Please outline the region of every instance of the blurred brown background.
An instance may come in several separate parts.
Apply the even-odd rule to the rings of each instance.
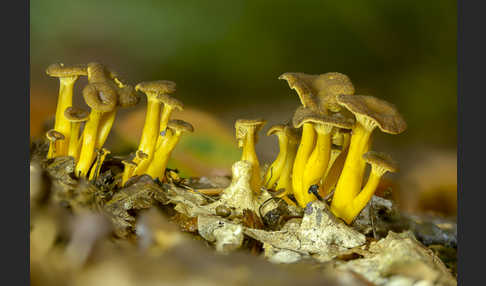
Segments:
[[[409,129],[399,136],[385,135],[375,130],[374,149],[389,152],[401,162],[401,172],[392,178],[398,182],[404,209],[446,207],[446,213],[455,213],[456,172],[457,88],[456,36],[457,32],[456,1],[383,0],[369,1],[260,1],[256,0],[176,1],[141,0],[137,1],[84,1],[34,0],[30,2],[31,88],[31,137],[40,137],[54,114],[57,97],[58,81],[45,75],[45,68],[54,61],[69,64],[99,61],[116,71],[131,84],[147,80],[163,79],[176,81],[178,89],[176,96],[189,108],[195,110],[187,121],[210,125],[197,136],[205,136],[207,142],[214,140],[231,160],[239,156],[236,144],[232,145],[233,123],[238,118],[262,117],[268,120],[267,127],[289,118],[299,103],[297,95],[277,76],[288,71],[314,74],[335,71],[347,74],[355,85],[358,94],[373,95],[394,103],[406,119]],[[138,112],[143,116],[145,100],[139,106],[119,115],[109,144],[115,151],[126,152],[135,146],[141,125],[125,123],[134,121],[126,118]],[[278,151],[276,138],[261,134],[257,150],[263,162],[271,161]],[[425,192],[430,200],[439,206],[420,206],[419,199]],[[78,92],[75,105],[84,105]],[[215,121],[223,127],[212,130]],[[204,161],[208,156],[192,154]],[[184,162],[198,163],[194,158]]]

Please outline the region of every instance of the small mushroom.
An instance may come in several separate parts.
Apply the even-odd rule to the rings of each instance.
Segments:
[[[279,147],[279,152],[277,157],[269,167],[264,177],[264,183],[266,188],[272,188],[279,178],[285,163],[288,146],[288,141],[289,139],[286,133],[286,126],[282,124],[278,124],[271,127],[267,132],[267,136],[276,135],[278,139]]]
[[[56,129],[52,129],[45,133],[47,138],[50,142],[50,146],[47,157],[48,159],[56,157],[57,153],[56,154],[57,149],[56,145],[57,143],[57,141],[61,141],[65,140],[65,136],[61,133],[55,130]]]
[[[150,156],[144,152],[140,150],[137,150],[135,154],[134,163],[138,166],[133,170],[132,174],[126,176],[130,177],[134,175],[142,175],[150,163],[152,159],[152,158],[148,157]]]
[[[175,92],[176,85],[173,81],[159,80],[157,81],[143,82],[136,85],[135,89],[146,94],[147,98],[147,112],[138,150],[140,150],[147,154],[151,159],[155,150],[157,139],[159,134],[161,107],[163,100],[167,98],[167,95]]]
[[[127,181],[129,180],[133,173],[137,165],[137,164],[132,161],[134,160],[122,160],[122,164],[124,165],[124,173],[123,171],[121,186],[124,186]]]
[[[67,108],[64,113],[64,117],[71,122],[71,134],[68,151],[68,156],[74,157],[75,163],[78,159],[78,157],[80,138],[80,132],[81,123],[87,121],[89,118],[89,114],[87,110],[71,106]]]
[[[290,131],[288,137],[289,137],[288,144],[284,166],[278,179],[277,184],[275,190],[285,190],[276,196],[281,198],[290,205],[295,205],[295,203],[288,198],[288,194],[289,195],[294,193],[292,186],[292,171],[299,143],[299,134],[295,131],[289,126],[286,127],[293,131]]]
[[[404,131],[407,127],[406,123],[395,107],[395,106],[387,102],[371,96],[353,95],[340,95],[336,97],[337,102],[354,114],[356,118],[356,122],[352,130],[352,134],[346,159],[334,193],[331,208],[334,213],[340,213],[354,198],[360,190],[366,165],[366,163],[361,156],[368,151],[370,147],[370,137],[374,129],[377,127],[383,132],[391,134],[398,134]]]
[[[109,84],[102,82],[97,82],[95,83],[89,83],[83,90],[83,96],[87,104],[91,109],[90,117],[85,126],[83,133],[83,138],[81,150],[78,163],[77,162],[75,174],[79,177],[85,177],[87,174],[95,157],[94,152],[98,135],[100,123],[103,114],[112,111],[116,107],[117,101],[117,94],[115,89]]]
[[[176,145],[179,141],[182,134],[188,132],[193,132],[194,130],[193,126],[189,123],[182,120],[170,120],[167,127],[170,131],[164,136],[164,140],[159,147],[155,152],[152,160],[145,173],[149,175],[154,179],[158,178],[162,181],[163,179],[168,160],[169,160],[170,156]]]
[[[367,183],[355,198],[350,202],[348,204],[346,208],[341,210],[337,213],[335,215],[343,219],[349,225],[371,199],[377,188],[381,178],[386,172],[396,172],[398,168],[396,164],[389,155],[373,151],[369,151],[362,156],[365,161],[371,165],[371,171]]]
[[[243,148],[241,160],[249,161],[252,165],[252,174],[250,182],[251,189],[257,194],[261,193],[260,192],[260,188],[262,185],[262,180],[260,172],[260,167],[257,155],[256,156],[255,145],[258,141],[258,133],[266,122],[265,120],[261,119],[250,120],[244,119],[238,119],[235,124],[237,142],[239,148]]]
[[[80,65],[66,66],[62,63],[55,63],[57,64],[52,64],[46,69],[46,73],[50,76],[59,78],[60,85],[55,118],[54,130],[55,130],[61,133],[65,136],[65,140],[57,148],[56,156],[68,155],[68,146],[70,139],[71,124],[64,116],[64,112],[67,107],[72,106],[73,88],[75,83],[80,76],[87,76],[87,71],[86,66]]]
[[[96,160],[93,169],[92,167],[89,176],[89,181],[95,181],[99,176],[101,169],[103,163],[107,155],[111,153],[108,149],[103,148],[100,150],[98,149]]]

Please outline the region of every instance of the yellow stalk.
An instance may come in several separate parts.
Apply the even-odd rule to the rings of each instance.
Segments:
[[[80,137],[79,132],[81,124],[81,122],[72,122],[70,139],[69,143],[68,152],[68,156],[69,156],[73,157],[75,162],[79,161],[78,160],[79,149]]]
[[[307,191],[311,185],[318,184],[321,178],[324,174],[328,166],[331,152],[331,127],[316,127],[317,134],[317,138],[316,145],[309,158],[305,166],[303,178],[303,191]],[[304,197],[311,200],[302,202],[306,205],[311,201],[318,199],[314,196]]]
[[[350,202],[352,202],[361,189],[366,163],[361,156],[366,152],[369,147],[369,140],[371,132],[365,128],[358,122],[353,129],[348,152],[341,175],[337,183],[332,202],[331,209],[337,216],[341,217],[339,214],[343,211]]]
[[[315,145],[315,140],[316,134],[312,123],[304,123],[301,141],[298,149],[294,163],[292,177],[292,184],[294,195],[301,208],[306,206],[305,202],[312,200],[313,194],[308,194],[307,190],[303,190],[303,181],[304,169],[308,159]]]
[[[66,155],[68,154],[68,147],[70,139],[71,126],[69,121],[64,117],[64,112],[66,108],[72,106],[73,88],[78,76],[74,76],[72,77],[63,77],[59,78],[60,83],[58,100],[56,110],[54,130],[55,130],[61,133],[65,136],[65,140],[61,140],[56,143],[56,150],[55,154],[51,149],[50,145],[49,152],[54,157]]]
[[[96,144],[96,148],[101,149],[106,141],[107,138],[110,132],[114,122],[117,111],[116,107],[113,111],[103,114],[100,124]]]
[[[102,149],[98,154],[93,169],[92,167],[89,175],[89,179],[90,181],[95,180],[98,178],[101,170],[102,165],[106,157],[110,152],[110,151],[106,149]]]
[[[286,163],[287,155],[288,144],[289,140],[287,136],[282,132],[277,133],[279,145],[279,152],[275,160],[269,167],[266,173],[263,181],[266,188],[272,188],[277,181],[280,177],[283,169]]]
[[[162,181],[164,177],[166,167],[171,154],[176,145],[179,141],[182,132],[175,132],[175,134],[171,136],[166,135],[163,141],[158,149],[154,152],[154,158],[148,167],[145,173],[149,175],[154,179],[159,178],[160,181]]]
[[[241,160],[249,161],[252,165],[252,175],[250,180],[250,184],[251,188],[255,193],[260,194],[260,188],[262,184],[262,179],[260,173],[260,168],[258,158],[255,151],[254,138],[254,130],[249,130],[246,135],[244,140],[243,149]]]
[[[91,110],[90,117],[85,126],[83,133],[83,140],[80,153],[79,160],[76,166],[75,170],[75,174],[79,177],[86,177],[87,174],[90,168],[95,156],[94,152],[95,148],[99,125],[102,113],[95,110]]]
[[[280,176],[277,182],[276,190],[284,189],[285,191],[278,196],[283,198],[289,205],[295,205],[295,203],[288,198],[288,194],[293,194],[292,181],[292,170],[295,158],[297,151],[297,144],[289,143],[288,150],[286,155],[285,164],[283,168]]]
[[[161,108],[161,102],[153,97],[151,96],[147,96],[147,109],[146,116],[139,147],[138,149],[145,153],[151,158],[153,154],[155,149],[156,143],[159,133],[159,120]]]
[[[122,181],[121,186],[124,186],[126,182],[130,179],[134,170],[136,166],[137,165],[133,163],[129,163],[125,161],[121,161],[124,165],[124,171],[122,177]]]
[[[331,156],[330,164],[328,170],[321,180],[321,185],[319,189],[319,194],[323,197],[327,196],[335,186],[339,178],[345,162],[347,154],[347,150],[340,152],[333,161]]]

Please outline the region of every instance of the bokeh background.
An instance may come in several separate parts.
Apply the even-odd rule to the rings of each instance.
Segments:
[[[30,55],[31,73],[30,124],[31,138],[41,137],[52,121],[56,106],[58,81],[45,75],[45,68],[54,61],[69,64],[99,61],[116,71],[130,84],[147,80],[164,79],[177,82],[177,97],[184,102],[188,111],[176,115],[196,125],[196,133],[179,147],[172,165],[191,175],[207,175],[206,165],[214,166],[212,173],[223,173],[240,154],[233,137],[233,123],[238,118],[264,118],[268,120],[256,149],[262,162],[271,162],[278,152],[276,138],[264,135],[269,126],[289,119],[299,103],[298,97],[285,82],[277,79],[283,72],[303,72],[313,74],[335,71],[347,74],[354,83],[357,93],[377,96],[395,104],[404,116],[410,128],[404,133],[395,137],[375,131],[374,149],[390,153],[401,162],[401,173],[389,177],[404,210],[433,210],[453,216],[456,210],[457,59],[456,54],[457,16],[457,1],[445,0],[420,1],[416,0],[325,1],[299,0],[261,1],[257,0],[171,1],[140,0],[136,1],[113,1],[31,0],[30,5]],[[108,143],[113,152],[126,153],[136,148],[143,123],[145,100],[139,106],[120,113]],[[74,105],[85,105],[78,90]],[[86,83],[81,80],[78,89]]]

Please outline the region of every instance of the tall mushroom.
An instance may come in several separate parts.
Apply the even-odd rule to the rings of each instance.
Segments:
[[[295,203],[288,198],[288,194],[289,195],[294,193],[292,186],[292,171],[299,143],[300,137],[296,129],[295,129],[290,126],[286,126],[288,139],[286,156],[283,168],[282,169],[275,188],[277,190],[285,190],[276,196],[283,198],[289,205],[295,205]]]
[[[243,148],[241,160],[249,161],[252,165],[252,176],[250,181],[250,185],[252,189],[256,194],[260,194],[260,188],[262,185],[262,180],[260,172],[260,165],[256,153],[255,149],[255,145],[258,141],[258,133],[266,122],[265,120],[261,119],[250,120],[246,119],[238,119],[235,124],[236,133],[236,137],[238,144],[238,148]]]
[[[80,76],[87,76],[87,71],[86,66],[80,65],[66,66],[61,63],[52,64],[46,69],[46,73],[50,76],[59,78],[60,85],[59,89],[59,93],[56,110],[54,130],[64,134],[65,140],[57,141],[59,142],[56,151],[56,156],[67,155],[68,151],[68,146],[70,139],[71,124],[64,116],[64,112],[66,108],[72,106],[73,88],[75,83]],[[52,144],[50,148],[51,150],[54,146]],[[48,152],[52,154],[52,151]]]
[[[175,92],[176,85],[174,82],[163,80],[159,80],[157,81],[143,82],[136,85],[135,89],[146,94],[147,98],[147,110],[143,130],[138,149],[144,152],[151,158],[155,149],[160,127],[160,117],[163,100],[167,95]]]
[[[111,112],[116,107],[117,101],[117,91],[110,85],[103,82],[98,82],[94,83],[89,83],[83,90],[83,96],[87,105],[91,108],[90,117],[85,126],[83,133],[83,138],[81,150],[78,163],[77,163],[75,172],[78,177],[86,177],[87,174],[95,157],[94,152],[96,145],[96,141],[98,136],[100,121],[104,113]]]
[[[331,209],[335,214],[339,214],[354,198],[359,192],[361,187],[366,164],[362,157],[363,154],[367,152],[370,147],[370,137],[374,129],[377,127],[383,132],[391,134],[398,134],[404,131],[407,127],[406,123],[395,107],[395,106],[383,100],[370,96],[354,95],[350,96],[346,95],[340,95],[336,98],[338,103],[354,114],[356,118],[356,122],[352,130],[352,134],[347,156],[339,179],[337,183],[332,202]]]
[[[397,164],[393,161],[389,155],[372,151],[369,151],[363,155],[363,160],[371,165],[371,171],[367,183],[355,198],[343,209],[335,213],[335,215],[343,219],[346,223],[350,224],[366,205],[370,200],[378,187],[381,177],[387,172],[396,172],[397,168]]]
[[[155,152],[152,160],[146,172],[149,175],[154,179],[158,178],[162,181],[164,177],[165,170],[170,156],[176,145],[179,141],[182,133],[189,132],[193,132],[193,126],[189,123],[182,120],[169,120],[167,127],[169,129],[166,133],[163,141],[159,147]]]
[[[78,155],[80,139],[80,132],[81,123],[87,121],[89,117],[88,111],[83,109],[71,106],[65,109],[64,116],[71,124],[70,138],[68,152],[68,156],[74,157],[75,163],[78,159]]]

